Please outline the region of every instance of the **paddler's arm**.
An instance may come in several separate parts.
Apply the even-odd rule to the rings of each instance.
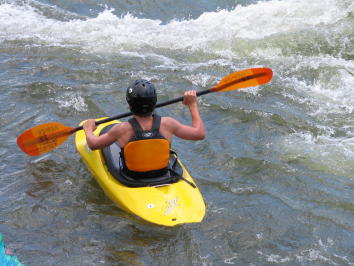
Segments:
[[[85,132],[86,136],[86,140],[87,144],[91,150],[101,149],[114,143],[117,139],[114,133],[115,132],[114,130],[110,130],[106,133],[100,136],[95,136],[93,133],[96,128],[95,121],[94,119],[89,119],[83,124],[83,128]]]
[[[185,91],[184,97],[183,104],[187,105],[191,114],[192,122],[192,126],[184,125],[173,119],[174,121],[173,134],[183,139],[190,140],[201,140],[205,138],[205,130],[203,121],[199,113],[197,102],[196,90]]]

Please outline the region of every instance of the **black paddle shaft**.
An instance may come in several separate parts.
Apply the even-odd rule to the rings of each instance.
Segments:
[[[109,122],[113,120],[115,120],[130,116],[134,113],[131,112],[127,112],[122,114],[97,121],[94,123],[97,125]],[[177,98],[160,103],[159,103],[154,107],[157,108],[162,107],[168,105],[179,102],[183,101],[184,97],[185,96],[182,96]],[[205,90],[197,92],[197,96],[199,96],[213,92],[209,89],[208,89],[206,90]],[[75,132],[83,129],[83,126],[79,126],[74,129],[73,132]]]

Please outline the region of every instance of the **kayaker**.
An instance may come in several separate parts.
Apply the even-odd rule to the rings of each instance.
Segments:
[[[153,113],[157,100],[156,90],[154,85],[146,80],[137,80],[128,87],[126,93],[126,99],[133,114],[133,118],[126,122],[119,123],[114,126],[106,133],[97,137],[92,133],[96,128],[95,119],[89,119],[83,125],[88,146],[91,150],[101,149],[117,141],[122,150],[121,155],[125,171],[134,176],[138,176],[141,172],[146,178],[147,174],[157,175],[165,170],[168,164],[170,155],[170,148],[173,136],[188,140],[200,140],[205,138],[205,130],[203,122],[198,109],[196,90],[190,90],[185,92],[183,102],[189,109],[192,120],[192,125],[187,125],[183,124],[171,117],[161,117]]]

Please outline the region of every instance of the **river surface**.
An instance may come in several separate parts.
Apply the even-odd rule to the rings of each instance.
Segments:
[[[352,0],[221,0],[180,1],[162,0],[129,1],[125,0],[31,0],[0,1],[0,226],[5,242],[25,265],[294,265],[354,265],[354,4]],[[16,137],[27,129],[46,122],[55,121],[74,127],[84,119],[115,115],[126,112],[125,91],[129,83],[138,78],[148,79],[157,86],[160,102],[180,96],[188,89],[202,90],[214,86],[228,73],[253,67],[273,68],[274,76],[271,82],[263,86],[202,96],[198,101],[208,136],[203,141],[191,142],[174,139],[173,147],[199,186],[207,205],[207,215],[201,223],[166,228],[150,224],[120,210],[107,198],[81,160],[75,148],[73,136],[57,149],[38,157],[30,157],[20,151],[16,144]],[[172,116],[184,123],[190,123],[189,111],[180,103],[157,109],[159,115]]]

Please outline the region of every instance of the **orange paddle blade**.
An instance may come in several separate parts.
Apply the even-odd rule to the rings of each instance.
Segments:
[[[23,132],[17,139],[17,143],[21,150],[27,154],[31,156],[36,156],[42,154],[51,150],[55,148],[61,144],[74,132],[74,128],[68,127],[62,124],[55,122],[51,122],[36,126]]]
[[[268,82],[272,79],[273,71],[269,68],[253,68],[241,71],[232,73],[223,78],[217,85],[210,89],[210,90],[214,92],[229,91],[249,87],[258,86],[264,84]]]

